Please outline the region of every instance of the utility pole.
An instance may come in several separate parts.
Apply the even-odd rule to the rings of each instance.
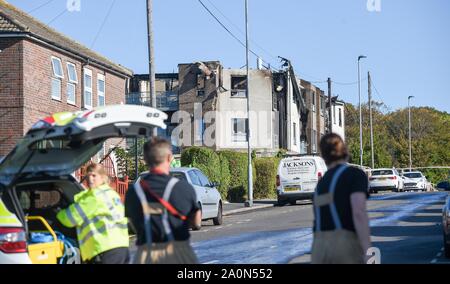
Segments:
[[[248,11],[248,0],[245,0],[245,14],[246,36],[246,70],[247,82],[246,86],[247,106],[247,112],[248,116],[247,123],[247,131],[248,153],[248,200],[246,203],[246,207],[253,207],[253,185],[252,172],[251,139],[251,133],[250,128],[251,130],[250,115],[250,96],[249,98],[250,93],[249,91],[250,89],[249,84],[250,86],[249,57],[249,34]]]
[[[149,91],[151,99],[151,107],[155,108],[157,107],[156,103],[155,80],[155,74],[154,57],[153,34],[153,30],[152,26],[153,22],[152,12],[153,8],[153,0],[147,0],[147,27],[148,35],[149,69]],[[157,128],[154,126],[152,136],[157,136]]]
[[[409,157],[409,167],[410,173],[412,170],[412,140],[411,127],[412,129],[411,122],[411,113],[410,100],[415,97],[413,96],[409,96],[408,99],[408,103],[409,121]]]
[[[370,72],[368,72],[368,90],[369,106],[370,126],[370,131],[371,151],[371,161],[372,169],[376,168],[375,167],[374,162],[374,147],[373,130],[373,126],[372,107],[372,98],[371,79]]]
[[[329,126],[328,125],[329,130],[329,134],[330,133],[334,132],[332,130],[332,99],[331,82],[331,78],[328,78],[328,97],[329,105],[328,114],[329,118],[328,122]]]
[[[358,80],[359,100],[359,109],[360,119],[359,117],[360,123],[360,166],[363,167],[363,142],[362,123],[362,114],[361,95],[361,84],[360,64],[360,60],[367,57],[362,55],[358,57]]]

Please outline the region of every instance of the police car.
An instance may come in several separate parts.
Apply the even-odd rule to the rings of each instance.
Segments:
[[[308,199],[312,199],[318,182],[324,175],[327,170],[327,167],[324,160],[318,156],[298,155],[300,156],[287,156],[281,160],[278,169],[278,174],[276,178],[278,205],[284,205],[289,202],[292,205],[296,204],[296,200]]]
[[[30,231],[42,229],[34,222],[27,223],[26,216],[42,216],[53,229],[60,232],[66,237],[76,240],[76,233],[74,229],[65,228],[57,222],[56,213],[73,202],[73,197],[84,189],[71,174],[101,150],[105,141],[111,138],[134,137],[149,137],[155,127],[166,129],[165,121],[168,115],[158,110],[144,106],[118,105],[98,108],[91,110],[72,113],[60,113],[46,118],[36,123],[10,153],[0,162],[0,263],[31,263],[28,250]],[[73,257],[65,256],[65,262],[70,263],[79,263],[79,253],[74,252]]]

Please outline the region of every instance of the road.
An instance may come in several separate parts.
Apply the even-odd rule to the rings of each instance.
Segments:
[[[216,264],[265,264],[298,263],[308,263],[310,259],[310,252],[312,241],[312,233],[313,213],[311,204],[302,204],[297,206],[276,207],[225,217],[223,225],[219,227],[213,226],[212,222],[204,222],[202,230],[198,232],[192,232],[192,243],[201,263]],[[368,202],[368,206],[373,246],[381,250],[381,264],[450,263],[443,256],[443,251],[441,221],[441,209],[444,204],[447,193],[386,193],[373,196]]]

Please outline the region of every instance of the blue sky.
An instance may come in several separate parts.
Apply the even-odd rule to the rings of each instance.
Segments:
[[[279,67],[278,55],[291,59],[298,76],[311,81],[325,81],[329,76],[334,80],[333,93],[348,102],[357,103],[358,97],[357,84],[345,85],[336,83],[352,83],[357,81],[357,58],[361,53],[369,57],[362,62],[363,78],[371,70],[374,84],[378,92],[374,91],[374,99],[384,101],[392,111],[406,106],[409,94],[417,97],[412,103],[417,106],[431,106],[450,113],[450,89],[447,85],[450,78],[450,0],[381,0],[381,12],[371,12],[367,10],[367,0],[249,0],[251,48],[274,66]],[[109,58],[131,69],[136,73],[147,73],[146,0],[116,0],[109,16],[94,45],[94,40],[113,0],[81,0],[81,12],[65,12],[66,0],[9,0],[10,3],[27,12],[49,2],[48,4],[32,12],[33,16],[63,33]],[[202,7],[197,0],[154,0],[154,21],[156,68],[157,72],[171,72],[177,69],[177,64],[203,60],[219,60],[228,68],[241,68],[245,63],[245,49],[222,29]],[[244,30],[244,0],[202,0],[239,38],[245,39],[239,30]],[[367,82],[362,82],[363,101],[367,101]],[[317,83],[319,87],[326,91],[326,83]],[[256,59],[252,57],[251,65],[256,66]]]

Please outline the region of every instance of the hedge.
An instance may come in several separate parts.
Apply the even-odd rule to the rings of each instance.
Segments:
[[[181,162],[182,166],[199,168],[211,181],[220,182],[219,190],[223,200],[227,200],[231,202],[244,202],[248,197],[248,181],[247,176],[248,158],[247,153],[231,151],[225,151],[215,152],[209,148],[197,147],[193,147],[183,150],[181,157]],[[279,158],[257,158],[253,160],[253,187],[254,199],[275,198],[276,196],[275,186],[278,165],[280,160]]]
[[[208,148],[198,147],[192,147],[184,150],[181,155],[181,165],[185,167],[194,167],[200,169],[208,178],[212,182],[219,182],[220,184],[218,189],[221,194],[222,198],[225,199],[227,195],[229,185],[230,175],[229,177],[228,165],[227,161],[222,159],[212,150]]]
[[[280,158],[258,158],[255,160],[256,176],[254,183],[254,199],[276,198],[276,177]]]

